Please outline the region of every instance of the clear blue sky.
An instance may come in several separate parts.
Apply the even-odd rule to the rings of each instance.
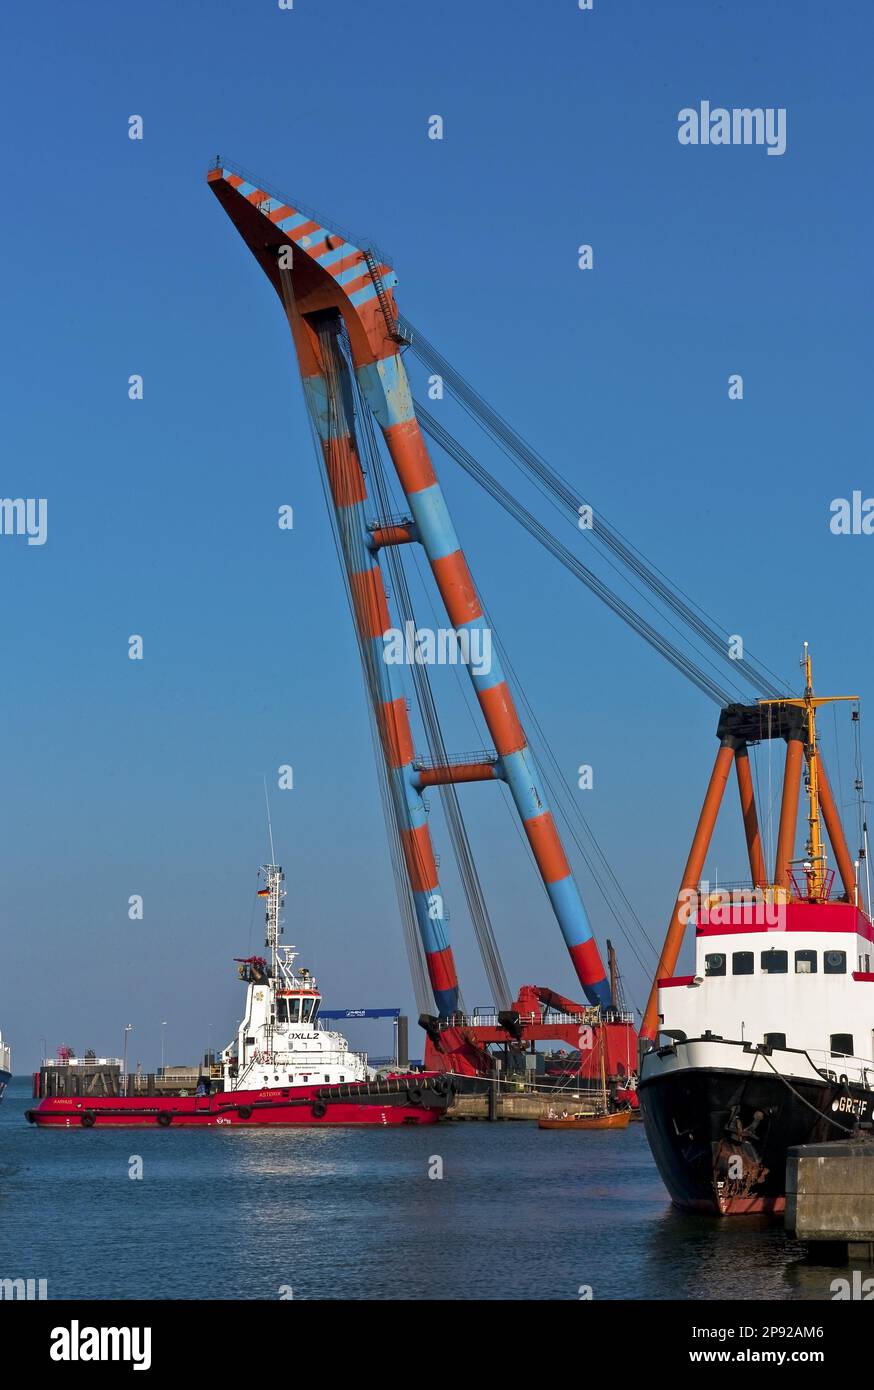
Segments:
[[[771,666],[794,677],[802,638],[814,645],[820,687],[869,695],[874,679],[869,628],[872,538],[830,535],[830,499],[874,491],[871,457],[871,5],[862,4],[601,0],[586,14],[571,0],[414,4],[393,0],[298,0],[290,13],[268,0],[5,6],[0,111],[7,147],[3,261],[4,495],[48,498],[48,544],[0,537],[3,609],[0,1025],[29,1069],[46,1041],[117,1053],[125,1023],[133,1023],[131,1055],[154,1067],[166,1019],[168,1062],[230,1038],[242,1001],[230,958],[251,948],[253,872],[265,854],[262,776],[292,762],[296,790],[273,795],[276,841],[289,878],[289,932],[337,1005],[413,1005],[379,807],[360,673],[287,330],[273,292],[206,187],[204,173],[218,150],[392,253],[401,308],[650,557]],[[445,462],[442,478],[475,574],[564,769],[595,766],[583,808],[653,939],[662,936],[715,746],[715,708],[594,602]],[[574,986],[560,937],[494,787],[472,787],[463,798],[511,982]],[[786,107],[788,149],[680,147],[676,113],[705,99],[715,105]],[[449,925],[469,1006],[488,995],[457,892]],[[733,801],[710,867],[730,876],[744,868]],[[480,745],[459,707],[448,723],[460,751]],[[612,924],[584,872],[581,885],[602,938]],[[626,975],[638,1002],[648,983],[625,948]],[[359,1031],[354,1042],[385,1051],[389,1034]],[[295,506],[293,534],[274,525],[279,504]],[[145,660],[127,660],[129,634],[144,635]],[[594,245],[594,270],[577,270],[576,247]],[[727,378],[743,373],[745,400],[728,401]],[[128,401],[128,376],[144,375],[145,400]],[[425,138],[431,114],[444,115],[444,141]],[[127,899],[144,895],[144,921],[128,921]],[[129,115],[143,116],[145,139],[128,140]],[[847,796],[849,741],[842,721],[841,767]],[[482,457],[511,482],[501,457]]]

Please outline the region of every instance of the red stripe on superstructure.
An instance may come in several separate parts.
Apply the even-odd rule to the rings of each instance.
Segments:
[[[663,988],[681,986],[687,986],[693,983],[696,977],[692,976],[682,976],[680,977],[666,977],[658,979],[657,983],[659,988]]]
[[[417,421],[413,418],[388,427],[384,434],[405,493],[414,493],[435,485],[436,475]],[[394,353],[385,354],[385,359],[396,354],[396,348]]]
[[[832,934],[850,934],[857,935],[868,941],[874,942],[874,929],[869,923],[863,923],[857,926],[847,926],[820,924],[792,925],[736,925],[696,927],[696,936],[707,937],[724,935],[797,934],[820,932]]]
[[[556,829],[551,812],[546,812],[541,815],[525,820],[523,824],[543,879],[548,884],[564,879],[570,875],[570,867]],[[598,978],[602,977],[604,969],[600,969]]]
[[[413,891],[429,892],[434,890],[438,883],[436,863],[427,824],[411,829],[401,829],[400,838],[410,881]]]
[[[457,987],[457,980],[451,948],[445,948],[444,950],[427,955],[426,959],[430,982],[435,990],[450,990]]]
[[[399,698],[383,704],[380,713],[380,724],[385,758],[390,767],[397,768],[406,766],[413,761],[414,749],[409,719],[404,698]]]
[[[482,611],[471,575],[463,552],[459,549],[431,563],[450,620],[457,629],[471,621],[482,617]]]
[[[569,953],[576,970],[578,978],[583,984],[595,984],[604,978],[604,968],[597,945],[593,937],[586,941],[569,947]]]
[[[391,625],[390,616],[381,572],[378,567],[350,574],[350,584],[360,632],[371,638],[382,636]]]
[[[854,981],[863,982],[874,982],[874,973],[868,972],[852,972],[852,977]]]
[[[502,757],[517,751],[526,745],[526,739],[505,680],[484,690],[477,690],[477,696],[497,751]]]

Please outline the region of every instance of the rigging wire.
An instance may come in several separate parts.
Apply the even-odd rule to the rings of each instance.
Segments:
[[[422,425],[431,438],[492,496],[505,510],[525,527],[542,545],[657,651],[720,707],[735,701],[738,695],[717,684],[700,666],[673,644],[612,590],[565,546],[491,475],[420,403],[416,401],[416,410]]]
[[[514,463],[553,498],[577,527],[582,507],[591,507],[592,521],[590,535],[632,573],[668,608],[723,660],[740,669],[740,675],[766,694],[777,697],[786,690],[786,683],[765,665],[746,652],[743,663],[735,662],[729,654],[729,633],[654,565],[594,508],[517,432],[407,319],[401,316],[397,323],[419,360],[438,374],[458,402],[497,443]]]
[[[509,675],[525,713],[526,726],[552,805],[574,843],[625,940],[645,974],[652,974],[652,965],[658,960],[658,951],[646,931],[571,789],[569,782],[559,763],[553,748],[539,720],[523,684],[498,635],[488,611],[484,608],[504,670]],[[650,964],[643,960],[623,920],[622,907],[617,907],[612,895],[614,891],[632,920],[633,924],[652,956]],[[576,821],[592,849],[587,849],[577,829]],[[605,885],[604,874],[612,887]],[[603,870],[596,865],[595,855]]]

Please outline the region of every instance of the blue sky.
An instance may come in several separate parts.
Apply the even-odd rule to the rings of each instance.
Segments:
[[[7,6],[1,22],[6,65],[0,105],[8,149],[4,249],[4,495],[48,498],[48,543],[0,537],[3,608],[2,964],[0,1022],[25,1070],[46,1042],[115,1053],[132,1022],[131,1055],[154,1067],[166,1019],[168,1062],[231,1037],[241,1001],[230,958],[259,943],[251,927],[254,871],[265,854],[262,777],[292,762],[296,789],[273,795],[275,839],[289,879],[289,932],[336,1005],[413,1005],[379,807],[361,678],[287,329],[273,292],[205,185],[205,169],[218,151],[389,251],[399,276],[398,305],[626,536],[772,667],[796,680],[801,640],[812,641],[820,688],[868,695],[874,676],[868,625],[873,538],[830,535],[829,501],[874,490],[870,456],[870,6],[794,3],[606,3],[581,13],[573,0],[424,4],[297,0],[289,13],[269,1],[67,5]],[[596,772],[582,807],[653,940],[662,936],[715,748],[715,708],[558,569],[449,463],[438,459],[455,522],[486,601],[568,777],[584,761]],[[473,787],[462,795],[510,982],[574,986],[560,936],[495,788]],[[676,113],[700,103],[787,108],[788,150],[679,146]],[[451,930],[468,1005],[488,999],[464,910],[450,886]],[[641,1003],[648,984],[584,873],[580,882],[600,935],[616,935],[632,995]],[[730,877],[744,869],[733,797],[709,866]],[[460,752],[480,745],[459,700],[447,689],[447,723]],[[844,797],[849,797],[849,729],[838,728]],[[350,1036],[379,1053],[389,1045],[377,1028]],[[296,509],[292,534],[274,525],[281,503]],[[484,449],[483,461],[515,486],[506,461]],[[129,634],[144,635],[145,660],[127,660]],[[594,270],[577,270],[578,244],[593,244]],[[144,401],[128,401],[128,376],[144,375]],[[729,402],[727,379],[743,373],[745,400]],[[127,899],[143,894],[144,921],[128,921]],[[444,116],[444,140],[426,138],[431,114]],[[128,140],[129,115],[144,117],[144,140]]]

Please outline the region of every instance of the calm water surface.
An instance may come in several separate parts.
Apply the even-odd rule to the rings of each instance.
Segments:
[[[829,1299],[829,1282],[839,1271],[810,1264],[778,1224],[747,1218],[724,1222],[674,1213],[652,1163],[641,1124],[623,1133],[544,1133],[528,1123],[447,1123],[427,1129],[255,1131],[242,1130],[38,1131],[24,1121],[30,1082],[18,1079],[0,1107],[0,1277],[46,1278],[50,1298],[274,1299],[288,1285],[296,1299],[577,1299],[581,1285],[590,1285],[595,1299]],[[143,1180],[128,1177],[132,1154],[143,1158]],[[443,1180],[427,1176],[434,1155],[443,1159]]]

